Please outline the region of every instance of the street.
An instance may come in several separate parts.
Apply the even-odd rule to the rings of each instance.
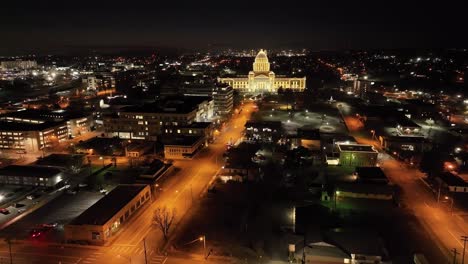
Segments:
[[[349,106],[340,107],[345,121],[348,127],[350,134],[355,137],[359,143],[374,145],[379,151],[379,164],[391,182],[401,187],[402,191],[401,203],[412,211],[425,229],[426,233],[435,240],[432,240],[449,261],[454,256],[450,251],[455,247],[459,253],[463,251],[463,244],[460,236],[468,234],[468,226],[460,216],[463,212],[457,211],[452,214],[443,203],[438,204],[436,197],[428,185],[423,181],[424,175],[416,168],[407,166],[404,162],[400,162],[384,152],[380,147],[379,142],[370,139],[370,136],[362,136],[366,133],[361,123],[357,119]]]
[[[165,206],[176,209],[177,215],[172,230],[177,230],[177,225],[186,213],[205,191],[208,184],[214,177],[223,164],[223,159],[222,155],[225,151],[226,143],[230,141],[235,142],[240,138],[244,128],[245,122],[249,119],[252,112],[254,103],[248,101],[242,105],[243,111],[233,117],[220,134],[213,144],[204,149],[192,160],[175,161],[174,166],[179,169],[177,173],[163,180],[158,186],[155,202],[131,219],[120,232],[111,246],[105,247],[62,245],[53,245],[40,242],[17,242],[13,241],[12,248],[14,263],[129,263],[130,259],[132,263],[144,263],[145,255],[145,245],[148,263],[181,263],[172,261],[170,255],[167,260],[162,254],[163,237],[160,231],[152,225],[152,218],[154,210],[159,207]],[[8,246],[5,242],[0,248],[0,258],[5,261],[8,257]]]

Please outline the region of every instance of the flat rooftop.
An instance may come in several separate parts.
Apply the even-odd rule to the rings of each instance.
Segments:
[[[167,113],[186,114],[196,110],[201,103],[212,100],[212,97],[200,96],[175,96],[162,99],[151,103],[138,106],[128,106],[121,108],[121,112],[142,113]]]
[[[357,152],[373,152],[377,153],[377,151],[373,149],[373,146],[369,145],[351,144],[338,144],[338,148],[342,151]]]
[[[463,179],[460,177],[449,172],[448,172],[441,174],[439,177],[447,184],[451,186],[464,186],[468,187],[468,182],[467,182]]]
[[[31,123],[15,122],[0,121],[0,131],[40,131],[62,125],[66,125],[65,122],[55,122],[49,121],[41,123],[35,124]]]
[[[373,194],[379,194],[392,195],[394,192],[393,187],[390,185],[373,184],[369,183],[342,183],[337,186],[337,190],[339,191],[346,192],[358,193]]]
[[[80,112],[74,112],[63,110],[52,110],[54,111],[46,110],[38,110],[26,109],[28,110],[11,112],[0,116],[0,119],[4,119],[9,117],[14,118],[26,119],[39,120],[50,121],[72,119],[85,117],[90,115]]]
[[[119,185],[89,208],[69,223],[71,225],[103,225],[106,223],[126,205],[148,185],[140,184],[133,185]]]
[[[0,175],[5,176],[9,176],[30,177],[34,177],[49,178],[53,177],[62,172],[60,169],[53,167],[38,166],[22,165],[10,165],[0,169]]]
[[[356,167],[356,174],[358,175],[358,179],[365,182],[368,181],[384,181],[388,182],[388,179],[383,171],[380,167]]]
[[[171,146],[191,146],[195,144],[199,141],[203,139],[203,136],[179,136],[175,137],[169,136],[171,137],[166,137],[162,140],[164,145]]]

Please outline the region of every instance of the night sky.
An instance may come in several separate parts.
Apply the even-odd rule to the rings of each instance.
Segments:
[[[0,56],[25,52],[59,52],[75,49],[84,49],[96,47],[175,47],[201,49],[212,47],[259,48],[305,47],[314,50],[355,49],[376,48],[400,48],[467,47],[467,36],[466,5],[461,1],[390,1],[343,1],[339,0],[317,1],[259,1],[211,0],[133,1],[32,1],[2,1],[0,9]]]

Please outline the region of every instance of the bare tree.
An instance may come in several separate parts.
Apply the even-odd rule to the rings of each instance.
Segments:
[[[175,218],[176,214],[176,209],[174,208],[171,210],[165,206],[163,207],[158,207],[154,212],[153,218],[153,222],[162,232],[165,240],[167,241],[169,232]]]

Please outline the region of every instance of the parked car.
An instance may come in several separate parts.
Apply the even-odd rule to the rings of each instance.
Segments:
[[[30,200],[36,199],[36,198],[40,197],[40,195],[36,193],[33,194],[29,195],[26,197],[26,198]]]
[[[41,224],[40,227],[49,229],[56,228],[58,225],[58,223],[54,222],[55,223],[51,223]]]
[[[8,209],[4,208],[0,208],[0,213],[6,215],[10,214],[10,211]]]
[[[67,189],[66,194],[72,195],[76,195],[78,193],[74,190],[68,190]]]

